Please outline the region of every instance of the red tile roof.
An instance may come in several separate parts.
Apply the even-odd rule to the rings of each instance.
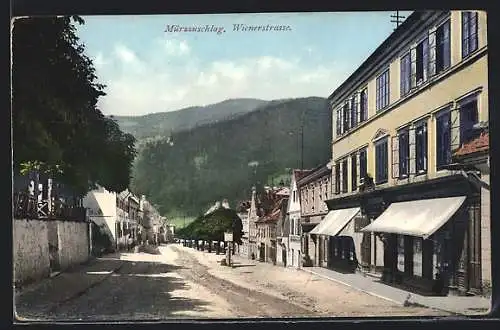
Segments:
[[[485,151],[489,150],[489,133],[487,132],[483,132],[480,136],[467,143],[462,145],[454,154],[454,156],[464,156],[479,152]]]
[[[294,177],[296,182],[307,175],[313,171],[311,170],[304,170],[294,169],[293,172]]]

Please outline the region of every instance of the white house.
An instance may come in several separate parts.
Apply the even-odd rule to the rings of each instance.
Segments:
[[[288,252],[286,264],[291,267],[300,268],[301,262],[301,230],[300,226],[301,212],[301,208],[299,192],[297,184],[297,181],[311,171],[307,170],[293,170],[290,187],[290,194],[287,213],[289,227],[288,236],[288,240],[283,240],[284,243]]]

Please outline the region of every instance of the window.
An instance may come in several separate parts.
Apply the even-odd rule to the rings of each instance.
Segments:
[[[296,200],[296,191],[293,191],[293,202],[297,201]]]
[[[474,129],[474,125],[478,123],[478,114],[477,99],[473,98],[468,100],[460,105],[460,144],[466,143],[470,141],[476,137],[476,134]]]
[[[451,117],[449,111],[445,111],[436,117],[436,148],[437,166],[438,170],[443,166],[451,163]]]
[[[354,153],[351,157],[351,185],[352,191],[356,191],[357,189],[357,182],[358,178],[357,173],[357,155],[355,154]]]
[[[387,182],[388,178],[388,140],[389,139],[385,138],[378,142],[375,147],[376,157],[376,176],[375,180],[377,184],[381,184]]]
[[[362,180],[366,177],[367,173],[367,160],[366,149],[364,149],[360,151],[359,156],[359,160],[360,174],[359,172],[360,177]]]
[[[450,66],[450,59],[451,55],[450,48],[450,21],[446,22],[436,29],[436,74],[446,69]]]
[[[478,22],[477,12],[468,11],[464,11],[462,14],[462,57],[464,58],[468,56],[478,48],[478,29],[477,20]]]
[[[416,81],[417,85],[426,80],[426,74],[428,63],[429,46],[429,42],[428,38],[426,38],[416,46],[416,52]]]
[[[339,194],[340,192],[340,163],[336,163],[338,164],[335,164],[335,194]]]
[[[342,192],[344,193],[348,191],[348,170],[347,165],[348,167],[348,163],[347,159],[346,159],[342,161]]]
[[[411,86],[411,62],[410,53],[407,54],[401,58],[401,79],[400,84],[401,96],[403,96],[407,94],[410,90]]]
[[[377,111],[382,109],[388,105],[389,103],[389,69],[388,69],[384,72],[377,78],[376,83],[376,107]]]
[[[415,127],[415,135],[416,166],[416,170],[418,174],[427,172],[427,148],[428,150],[427,141],[427,123],[422,123]]]
[[[350,115],[349,102],[347,102],[344,104],[343,113],[343,132],[341,133],[344,133],[348,131],[350,127],[349,128],[350,120]]]
[[[351,101],[351,112],[350,116],[351,121],[350,124],[351,128],[352,128],[356,127],[357,123],[357,111],[358,109],[357,98],[356,96],[352,96]]]
[[[420,277],[422,276],[422,248],[423,242],[422,238],[416,237],[412,237],[413,243],[413,274]]]
[[[409,173],[409,153],[410,149],[409,142],[409,130],[404,128],[398,135],[398,145],[399,151],[398,149],[399,161],[399,178],[406,178]]]
[[[360,94],[360,117],[359,121],[362,122],[368,119],[368,106],[367,93],[367,89],[365,88]]]
[[[337,110],[336,121],[336,135],[338,136],[342,135],[342,108],[338,108]]]

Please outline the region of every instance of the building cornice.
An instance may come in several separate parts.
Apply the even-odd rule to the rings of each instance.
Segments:
[[[369,79],[381,70],[385,69],[392,61],[397,56],[426,29],[432,24],[449,15],[450,11],[415,11],[386,39],[382,42],[368,58],[328,97],[331,106],[335,106],[355,90],[359,89],[367,83],[367,79]]]
[[[302,188],[305,185],[314,181],[319,178],[322,178],[331,174],[331,169],[330,169],[325,165],[323,165],[323,166],[317,169],[306,176],[300,179],[297,183],[297,185],[298,189]]]
[[[436,75],[416,89],[387,107],[386,109],[375,114],[363,122],[358,124],[355,129],[352,129],[346,133],[332,140],[332,145],[351,135],[377,119],[389,113],[396,108],[409,101],[418,95],[426,91],[440,82],[477,61],[488,54],[487,53],[488,48],[487,45],[477,51],[473,56],[461,61],[443,72]],[[483,88],[480,85],[474,92]]]

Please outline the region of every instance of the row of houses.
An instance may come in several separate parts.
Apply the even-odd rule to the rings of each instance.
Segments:
[[[310,170],[293,170],[290,187],[267,188],[258,193],[254,190],[250,200],[241,204],[238,211],[243,221],[245,237],[239,253],[245,256],[289,267],[317,266],[340,271],[358,271],[378,277],[390,285],[405,285],[419,290],[443,293],[475,294],[488,293],[491,281],[491,254],[489,176],[487,18],[484,11],[414,11],[329,97],[333,122],[331,161]]]
[[[129,242],[157,244],[168,241],[173,240],[174,229],[173,225],[167,224],[166,218],[161,216],[156,208],[148,201],[144,195],[139,197],[132,193],[128,189],[119,193],[111,192],[102,187],[98,188],[89,192],[83,199],[83,205],[86,209],[89,220],[107,236],[110,244],[113,249],[122,249],[127,247]]]

